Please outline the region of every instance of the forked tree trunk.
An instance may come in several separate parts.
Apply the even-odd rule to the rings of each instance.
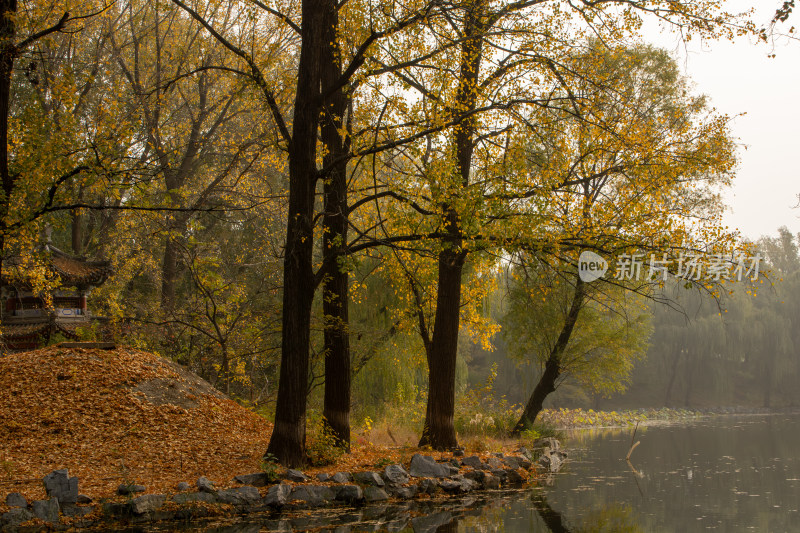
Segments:
[[[555,391],[557,380],[561,374],[561,358],[565,351],[581,310],[585,296],[584,283],[578,277],[575,287],[571,304],[565,319],[564,324],[557,340],[553,347],[545,364],[545,369],[525,407],[524,412],[512,431],[512,435],[517,435],[532,426],[542,409],[544,401],[548,395]]]
[[[314,287],[313,262],[313,222],[316,181],[316,148],[319,119],[320,68],[325,14],[331,7],[331,0],[303,0],[301,14],[301,50],[298,67],[298,79],[295,100],[291,142],[289,148],[289,199],[286,244],[284,254],[283,277],[281,365],[274,427],[266,453],[274,457],[281,463],[290,467],[301,466],[305,459],[306,414],[309,368],[309,349],[310,321]]]
[[[343,122],[348,105],[348,97],[343,88],[337,88],[324,103],[321,127],[321,138],[326,152],[323,158],[323,167],[328,172],[324,177],[323,260],[324,269],[323,290],[325,381],[323,415],[326,428],[340,445],[349,450],[350,438],[351,363],[350,356],[348,303],[349,299],[349,276],[343,261],[346,256],[348,222],[347,157],[349,146],[344,133]],[[331,3],[325,24],[326,34],[323,44],[322,63],[322,94],[327,94],[339,81],[341,74],[339,55],[336,45],[336,34],[338,26],[338,11]]]

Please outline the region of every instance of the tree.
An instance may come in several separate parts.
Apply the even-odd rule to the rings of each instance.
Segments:
[[[642,276],[619,262],[610,286],[658,299],[655,289],[671,272],[710,290],[717,282],[706,276],[677,272],[685,253],[694,257],[733,252],[737,240],[718,222],[722,207],[714,190],[728,184],[735,160],[732,140],[727,132],[726,119],[707,112],[704,98],[691,97],[674,61],[665,52],[649,47],[608,47],[594,40],[583,55],[576,56],[575,70],[588,69],[595,76],[572,88],[578,105],[544,110],[535,123],[547,132],[530,146],[530,161],[543,180],[559,183],[546,209],[559,240],[572,244],[557,257],[572,268],[578,264],[578,250],[585,249],[632,258],[650,253],[649,270]],[[558,379],[568,367],[565,356],[587,298],[588,283],[571,270],[569,303],[564,302],[563,325],[544,363],[544,371],[514,431],[518,432],[533,423],[546,396],[555,390]]]

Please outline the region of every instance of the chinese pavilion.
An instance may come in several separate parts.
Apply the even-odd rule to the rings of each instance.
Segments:
[[[0,281],[0,300],[2,304],[2,331],[3,351],[22,351],[46,345],[53,335],[60,334],[69,339],[78,339],[78,329],[90,326],[95,319],[87,308],[87,298],[92,288],[102,285],[112,272],[109,261],[92,261],[65,253],[48,243],[42,247],[48,262],[48,266],[60,279],[62,285],[52,293],[52,307],[48,308],[43,299],[32,292],[32,287],[20,272],[20,262],[18,258],[10,258],[4,261]]]

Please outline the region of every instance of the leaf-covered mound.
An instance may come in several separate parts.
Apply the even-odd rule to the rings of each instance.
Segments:
[[[110,496],[123,481],[146,485],[148,492],[172,492],[179,481],[193,482],[201,475],[225,483],[237,474],[257,471],[271,432],[271,425],[245,408],[226,398],[205,381],[181,367],[154,354],[126,348],[104,350],[52,347],[0,357],[0,503],[11,492],[21,492],[31,499],[44,498],[41,478],[55,469],[68,468],[70,476],[78,476],[80,492],[93,497]]]

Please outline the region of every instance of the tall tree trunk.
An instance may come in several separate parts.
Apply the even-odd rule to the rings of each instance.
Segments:
[[[441,450],[458,447],[453,421],[455,401],[455,381],[461,298],[461,282],[466,253],[462,248],[463,240],[460,216],[453,206],[460,190],[465,190],[469,186],[475,135],[477,124],[475,118],[467,117],[455,130],[456,172],[457,182],[452,185],[458,189],[444,205],[445,221],[448,239],[444,249],[439,253],[437,303],[431,347],[427,353],[429,370],[428,393],[425,424],[419,445]],[[466,113],[476,110],[477,90],[482,54],[482,31],[483,0],[477,0],[468,10],[464,30],[465,38],[461,52],[459,82],[456,98],[456,108]]]
[[[323,262],[324,267],[323,292],[325,379],[323,417],[328,430],[338,443],[349,450],[350,438],[351,366],[349,335],[349,276],[343,261],[346,256],[348,225],[347,155],[349,148],[343,126],[349,98],[343,87],[329,93],[338,83],[341,75],[340,54],[336,45],[338,22],[338,10],[330,3],[325,24],[326,35],[323,44],[321,82],[322,94],[329,96],[324,104],[321,128],[321,137],[325,150],[323,165],[327,172],[324,177]]]
[[[532,426],[542,409],[544,401],[549,394],[555,391],[556,382],[561,373],[561,358],[567,346],[583,305],[585,293],[584,282],[577,278],[572,300],[559,336],[550,353],[545,365],[545,369],[527,403],[521,418],[512,430],[512,434],[517,435],[526,429]]]
[[[309,367],[310,319],[314,289],[313,260],[313,221],[315,192],[317,176],[316,161],[316,148],[319,117],[320,68],[325,14],[331,7],[332,0],[303,0],[301,18],[301,45],[291,142],[289,148],[289,199],[286,244],[284,252],[281,362],[274,428],[266,453],[272,455],[282,464],[292,467],[300,466],[305,459],[306,415]]]
[[[170,230],[166,240],[162,261],[161,303],[161,311],[167,315],[172,313],[175,307],[176,287],[178,276],[178,245],[173,236],[173,231]]]
[[[0,277],[2,273],[4,247],[6,232],[6,219],[15,182],[9,171],[8,136],[11,88],[11,81],[16,53],[15,41],[16,35],[16,26],[17,0],[0,0],[0,180],[2,180],[2,198],[0,198]]]
[[[454,425],[455,388],[455,375],[456,371],[462,272],[466,254],[459,250],[444,250],[439,254],[438,269],[438,285],[434,332],[428,356],[429,380],[425,423],[419,446],[432,446],[436,450],[452,449],[458,446]]]

